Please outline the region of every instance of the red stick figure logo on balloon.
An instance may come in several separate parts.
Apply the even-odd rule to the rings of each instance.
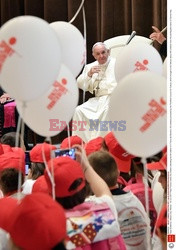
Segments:
[[[68,91],[68,90],[65,86],[67,83],[67,81],[64,77],[61,81],[61,83],[57,81],[55,81],[53,85],[54,89],[52,91],[49,95],[48,98],[50,99],[50,103],[47,106],[47,107],[49,110],[52,109],[57,102],[62,96],[63,95],[67,93]]]
[[[11,47],[16,43],[16,39],[15,37],[11,37],[8,41],[9,42],[7,42],[3,40],[0,43],[0,73],[1,71],[3,66],[7,58],[11,56],[15,53],[15,50]]]
[[[146,67],[148,64],[148,60],[146,59],[144,59],[142,63],[138,61],[135,63],[135,68],[134,72],[139,71],[145,71],[149,69]]]
[[[150,107],[150,108],[142,117],[142,119],[145,123],[140,127],[140,131],[143,132],[144,132],[160,117],[165,115],[166,113],[166,109],[162,106],[166,105],[166,102],[162,96],[160,99],[160,102],[155,101],[157,100],[152,99],[148,104]]]

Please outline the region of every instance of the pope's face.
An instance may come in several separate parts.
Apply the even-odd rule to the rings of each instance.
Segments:
[[[103,64],[107,62],[109,55],[109,50],[108,50],[102,45],[98,45],[93,49],[93,53],[92,53],[94,57],[98,62],[99,64]]]

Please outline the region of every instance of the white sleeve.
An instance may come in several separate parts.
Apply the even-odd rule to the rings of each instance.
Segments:
[[[87,65],[85,66],[83,71],[81,75],[77,78],[77,81],[78,87],[84,91],[88,91],[92,93],[93,95],[93,85],[94,79],[88,76],[88,73],[90,69],[92,66],[92,64]]]
[[[86,200],[87,201],[92,201],[98,204],[105,202],[107,203],[114,215],[116,220],[117,220],[117,213],[114,201],[113,200],[110,196],[106,195],[104,195],[100,197],[93,196],[89,196]]]

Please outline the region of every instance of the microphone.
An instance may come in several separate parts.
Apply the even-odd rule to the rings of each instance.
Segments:
[[[126,45],[128,45],[134,37],[136,35],[136,31],[132,31],[132,32],[126,43]]]

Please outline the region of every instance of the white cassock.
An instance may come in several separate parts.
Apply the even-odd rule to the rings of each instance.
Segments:
[[[109,121],[108,114],[107,116],[109,106],[110,96],[114,89],[117,85],[114,72],[115,64],[115,58],[109,57],[107,62],[105,64],[101,65],[98,64],[98,60],[85,66],[83,71],[81,75],[77,79],[78,87],[93,94],[94,93],[96,97],[91,98],[83,104],[76,107],[75,112],[73,118],[74,124],[77,124],[77,128],[72,130],[72,135],[77,135],[83,139],[86,142],[99,136],[103,137],[110,131],[108,125],[102,122]],[[101,66],[101,71],[98,73],[96,73],[90,78],[87,74],[93,66],[97,65]],[[79,125],[79,121],[85,121],[84,126],[83,124],[84,130]]]

